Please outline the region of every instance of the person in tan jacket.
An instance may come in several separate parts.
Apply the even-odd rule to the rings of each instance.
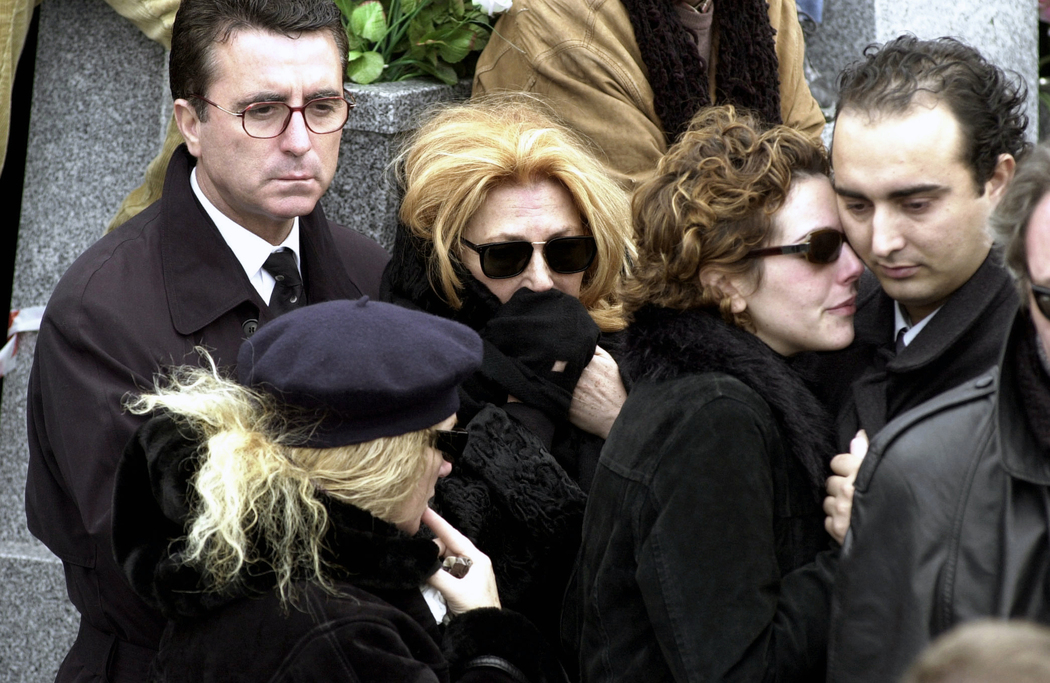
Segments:
[[[804,43],[793,0],[739,0],[729,9],[727,0],[699,0],[696,7],[682,0],[516,0],[511,9],[500,18],[477,64],[472,93],[477,96],[500,91],[526,91],[542,96],[562,119],[592,141],[614,176],[630,191],[655,169],[657,161],[700,107],[726,103],[754,110],[768,123],[785,123],[815,137],[820,135],[826,121],[803,76]]]

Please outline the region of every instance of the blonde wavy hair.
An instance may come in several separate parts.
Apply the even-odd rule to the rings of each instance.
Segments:
[[[293,581],[306,578],[332,590],[323,558],[323,539],[330,523],[318,490],[393,524],[408,520],[398,519],[398,510],[414,493],[426,470],[426,448],[434,444],[434,432],[429,429],[342,447],[321,449],[297,447],[317,424],[317,419],[295,414],[271,395],[222,378],[208,353],[199,348],[207,367],[182,366],[157,383],[153,392],[130,400],[128,409],[138,415],[164,409],[201,439],[199,468],[192,479],[191,512],[182,560],[200,571],[209,590],[219,592],[236,583],[243,569],[273,570],[282,601],[289,600]]]
[[[782,207],[793,183],[797,178],[829,174],[828,159],[821,143],[783,124],[765,128],[750,114],[728,105],[706,108],[693,119],[689,129],[660,161],[656,174],[636,191],[632,204],[638,255],[621,297],[628,317],[645,304],[684,310],[701,307],[718,308],[726,322],[753,331],[749,312],[733,313],[730,298],[715,286],[700,283],[701,270],[713,267],[727,274],[748,276],[757,287],[761,277],[761,259],[746,258],[749,251],[767,243],[774,231],[773,215]]]
[[[467,224],[495,188],[508,184],[525,184],[549,178],[566,187],[597,246],[597,260],[585,274],[579,298],[603,332],[623,329],[622,307],[617,298],[618,287],[634,252],[630,237],[630,214],[628,198],[576,135],[562,124],[533,97],[520,95],[482,98],[468,103],[436,108],[409,139],[393,165],[404,191],[399,219],[416,236],[433,245],[427,269],[432,288],[454,308],[461,307],[462,282],[457,272],[462,234]]]

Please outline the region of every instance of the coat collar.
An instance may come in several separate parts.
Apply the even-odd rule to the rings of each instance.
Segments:
[[[922,332],[898,355],[891,354],[886,366],[888,370],[899,373],[908,372],[927,365],[941,357],[945,352],[980,324],[990,309],[997,305],[1005,290],[1012,290],[1013,285],[1008,274],[1001,264],[1001,257],[997,249],[993,249],[968,281],[955,291]],[[893,349],[894,301],[876,284],[867,284],[862,294],[854,324],[857,342],[886,347],[887,351]],[[872,276],[871,283],[878,283]]]
[[[273,318],[217,229],[193,194],[188,179],[195,160],[183,144],[174,153],[167,169],[160,209],[162,274],[173,325],[180,334],[192,335],[245,302],[249,302],[259,310],[260,324]],[[309,301],[316,302],[337,299],[357,299],[362,293],[353,283],[340,260],[324,213],[319,203],[310,214],[300,217],[301,261]]]
[[[688,374],[720,372],[738,379],[760,396],[770,407],[786,444],[786,448],[806,470],[820,500],[830,460],[835,453],[830,416],[785,358],[777,354],[755,335],[725,323],[717,314],[700,309],[676,310],[649,306],[637,311],[624,336],[622,368],[632,381],[660,381]]]

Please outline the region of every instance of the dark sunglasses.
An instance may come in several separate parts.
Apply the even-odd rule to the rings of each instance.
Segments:
[[[453,429],[451,430],[434,430],[435,436],[435,440],[434,447],[442,452],[444,458],[450,463],[454,464],[462,455],[468,440],[468,431],[464,429]]]
[[[842,246],[846,239],[844,233],[831,229],[823,229],[812,232],[807,242],[793,245],[759,248],[748,252],[747,257],[761,257],[774,255],[802,253],[810,263],[819,264],[831,264],[839,258]]]
[[[1030,285],[1037,305],[1043,316],[1050,320],[1050,288],[1045,287],[1033,284]]]
[[[489,243],[477,245],[465,239],[461,240],[466,246],[479,254],[482,271],[486,277],[493,279],[502,279],[514,277],[522,273],[527,267],[536,246],[543,245],[542,253],[549,268],[556,273],[567,274],[581,272],[587,269],[593,262],[597,252],[596,242],[592,236],[556,237],[546,242],[513,241]]]

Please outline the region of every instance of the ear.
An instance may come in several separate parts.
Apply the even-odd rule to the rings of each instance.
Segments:
[[[717,268],[708,267],[701,269],[699,277],[701,284],[706,288],[714,288],[730,299],[732,312],[738,314],[746,310],[747,302],[737,278],[732,276]]]
[[[191,155],[200,158],[200,128],[202,124],[193,105],[187,99],[179,98],[174,101],[173,115],[177,126],[184,140]]]
[[[992,203],[993,207],[998,203],[1013,178],[1016,168],[1016,161],[1011,154],[1004,153],[999,155],[998,160],[992,175],[986,183],[984,189]]]

